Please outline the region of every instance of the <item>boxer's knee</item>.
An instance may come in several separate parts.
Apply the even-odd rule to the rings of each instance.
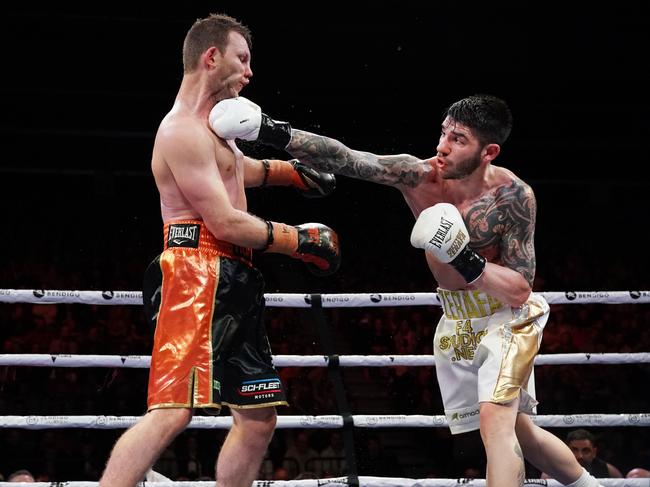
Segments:
[[[185,429],[189,424],[193,415],[192,410],[187,408],[161,408],[159,409],[155,409],[149,412],[152,421],[154,422],[162,429],[169,432],[174,435]]]
[[[277,414],[274,407],[266,408],[239,410],[233,410],[233,426],[240,431],[248,444],[252,447],[266,448],[272,437],[277,423]]]
[[[486,446],[494,440],[503,439],[509,436],[515,437],[515,425],[518,408],[518,399],[506,404],[487,402],[480,403],[480,430],[483,441]]]

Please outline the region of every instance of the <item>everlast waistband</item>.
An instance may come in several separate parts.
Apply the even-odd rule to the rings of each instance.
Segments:
[[[242,261],[249,265],[252,265],[252,249],[235,245],[231,243],[219,240],[214,237],[202,221],[198,220],[183,220],[166,223],[164,226],[164,249],[177,247],[198,249],[200,251],[215,253],[221,256],[237,259]]]

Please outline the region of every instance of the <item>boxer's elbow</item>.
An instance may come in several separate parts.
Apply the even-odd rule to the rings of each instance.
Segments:
[[[513,283],[509,297],[510,299],[508,303],[511,306],[516,307],[521,306],[526,303],[532,291],[531,287],[525,279],[522,277],[516,281],[518,282]]]

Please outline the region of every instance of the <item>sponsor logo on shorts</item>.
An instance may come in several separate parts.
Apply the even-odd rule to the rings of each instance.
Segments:
[[[440,337],[437,345],[440,351],[447,352],[447,350],[449,355],[454,354],[450,357],[452,362],[456,362],[462,360],[473,360],[477,349],[483,337],[487,334],[487,330],[483,330],[476,332],[473,327],[471,320],[458,320],[455,326],[455,334],[451,335],[445,335]]]
[[[566,294],[565,295],[567,299],[567,300],[571,301],[575,300],[577,296],[576,292],[572,291],[568,291],[564,293]]]
[[[498,299],[480,291],[452,291],[439,289],[438,298],[442,303],[446,319],[457,320],[479,318],[485,317],[493,314],[504,306]]]
[[[268,378],[270,379],[265,379],[246,381],[241,384],[238,390],[238,395],[250,397],[256,399],[266,399],[275,397],[275,393],[281,393],[281,384],[278,378]]]
[[[380,294],[371,294],[370,296],[370,300],[375,303],[378,303],[382,301],[382,295]]]
[[[168,247],[179,247],[198,248],[200,232],[200,225],[196,224],[170,224],[168,231],[168,239],[167,241]]]
[[[478,415],[479,413],[479,409],[461,413],[456,412],[452,414],[451,421],[459,421],[466,418]]]

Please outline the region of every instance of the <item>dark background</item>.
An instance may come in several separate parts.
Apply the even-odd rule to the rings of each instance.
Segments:
[[[381,8],[372,2],[316,3],[187,2],[169,7],[131,2],[81,6],[11,7],[3,12],[0,126],[0,207],[3,211],[0,288],[87,289],[139,289],[144,268],[162,246],[158,196],[148,168],[156,126],[173,103],[182,75],[181,49],[184,36],[194,20],[211,12],[226,12],[248,25],[253,31],[252,82],[242,94],[261,105],[265,113],[298,127],[331,136],[354,148],[382,154],[407,153],[426,158],[434,154],[443,108],[460,98],[481,91],[501,96],[509,102],[515,118],[514,130],[496,163],[508,167],[533,186],[538,199],[537,256],[537,291],[648,289],[647,214],[649,182],[647,177],[650,101],[647,88],[650,17],[637,8],[619,3],[573,12],[552,7],[480,7],[457,2],[392,2]],[[419,252],[407,241],[414,220],[398,190],[339,177],[336,194],[322,200],[305,200],[287,187],[249,191],[249,211],[263,217],[294,224],[313,221],[329,224],[340,233],[344,261],[336,276],[316,280],[299,263],[282,255],[258,255],[255,260],[266,276],[268,292],[357,292],[432,291],[435,285]],[[588,367],[574,374],[540,371],[539,390],[543,390],[542,415],[569,412],[647,412],[647,366],[639,366],[638,379],[621,380]],[[647,351],[647,305],[622,307],[597,305],[578,310],[576,306],[554,307],[547,327],[544,352],[577,350],[551,347],[554,329],[590,336],[596,319],[602,347],[581,352]],[[131,375],[122,374],[124,388],[141,394],[123,410],[102,398],[106,411],[71,403],[64,387],[53,386],[63,397],[59,410],[44,403],[42,413],[139,414],[144,403],[144,377],[134,388]],[[616,448],[610,455],[622,469],[639,465],[646,430],[618,428],[606,437]],[[65,312],[80,317],[79,334],[100,315],[110,331],[117,310],[77,308]],[[36,404],[25,398],[22,410],[12,395],[3,395],[6,414],[34,414]],[[313,337],[296,347],[294,333],[273,339],[290,341],[290,353],[320,352]],[[330,316],[344,329],[353,330],[364,309]],[[146,337],[136,348],[132,337],[118,353],[149,353]],[[104,460],[114,439],[110,436],[96,458]],[[283,156],[253,149],[252,156]],[[299,318],[295,329],[314,331]],[[27,390],[31,381],[14,381]],[[59,471],[57,479],[65,480],[72,476]],[[369,338],[356,331],[360,343]],[[612,385],[628,388],[612,393]],[[2,317],[13,313],[6,305]]]
[[[472,93],[489,92],[507,99],[515,116],[515,128],[497,163],[512,169],[535,188],[539,205],[537,245],[540,274],[546,263],[572,251],[599,259],[622,259],[632,285],[645,285],[638,253],[630,245],[632,237],[645,221],[647,146],[648,135],[647,54],[650,20],[639,10],[621,4],[575,12],[538,8],[486,7],[476,10],[449,2],[422,7],[406,1],[381,7],[362,3],[353,11],[338,4],[274,3],[253,6],[239,2],[191,3],[153,9],[139,6],[32,7],[5,13],[1,124],[3,206],[10,221],[17,220],[23,234],[8,250],[28,253],[35,231],[40,245],[35,254],[53,260],[60,245],[79,250],[79,259],[110,260],[108,245],[121,244],[137,255],[153,256],[160,248],[160,221],[157,196],[148,167],[156,125],[172,105],[182,76],[181,45],[191,22],[214,11],[224,11],[246,23],[253,30],[253,82],[243,93],[275,118],[340,139],[351,147],[379,153],[409,153],[426,158],[434,153],[442,110],[450,103]],[[404,265],[421,269],[421,255],[407,244],[412,218],[399,193],[391,188],[339,178],[339,191],[327,200],[306,202],[284,188],[250,192],[250,210],[261,216],[294,223],[321,221],[340,231],[345,258],[341,272],[344,279],[370,248],[387,250],[379,277],[403,272]],[[569,282],[568,287],[612,289],[608,282]],[[283,258],[263,256],[260,265],[273,260],[272,268],[295,268]],[[294,280],[277,283],[268,275],[272,287],[290,292]],[[373,288],[386,291],[395,280],[378,281]],[[139,276],[121,276],[129,286],[139,285]],[[81,283],[87,287],[106,288],[105,281]],[[327,290],[330,280],[320,281],[313,290]],[[350,272],[350,292],[357,272]]]

